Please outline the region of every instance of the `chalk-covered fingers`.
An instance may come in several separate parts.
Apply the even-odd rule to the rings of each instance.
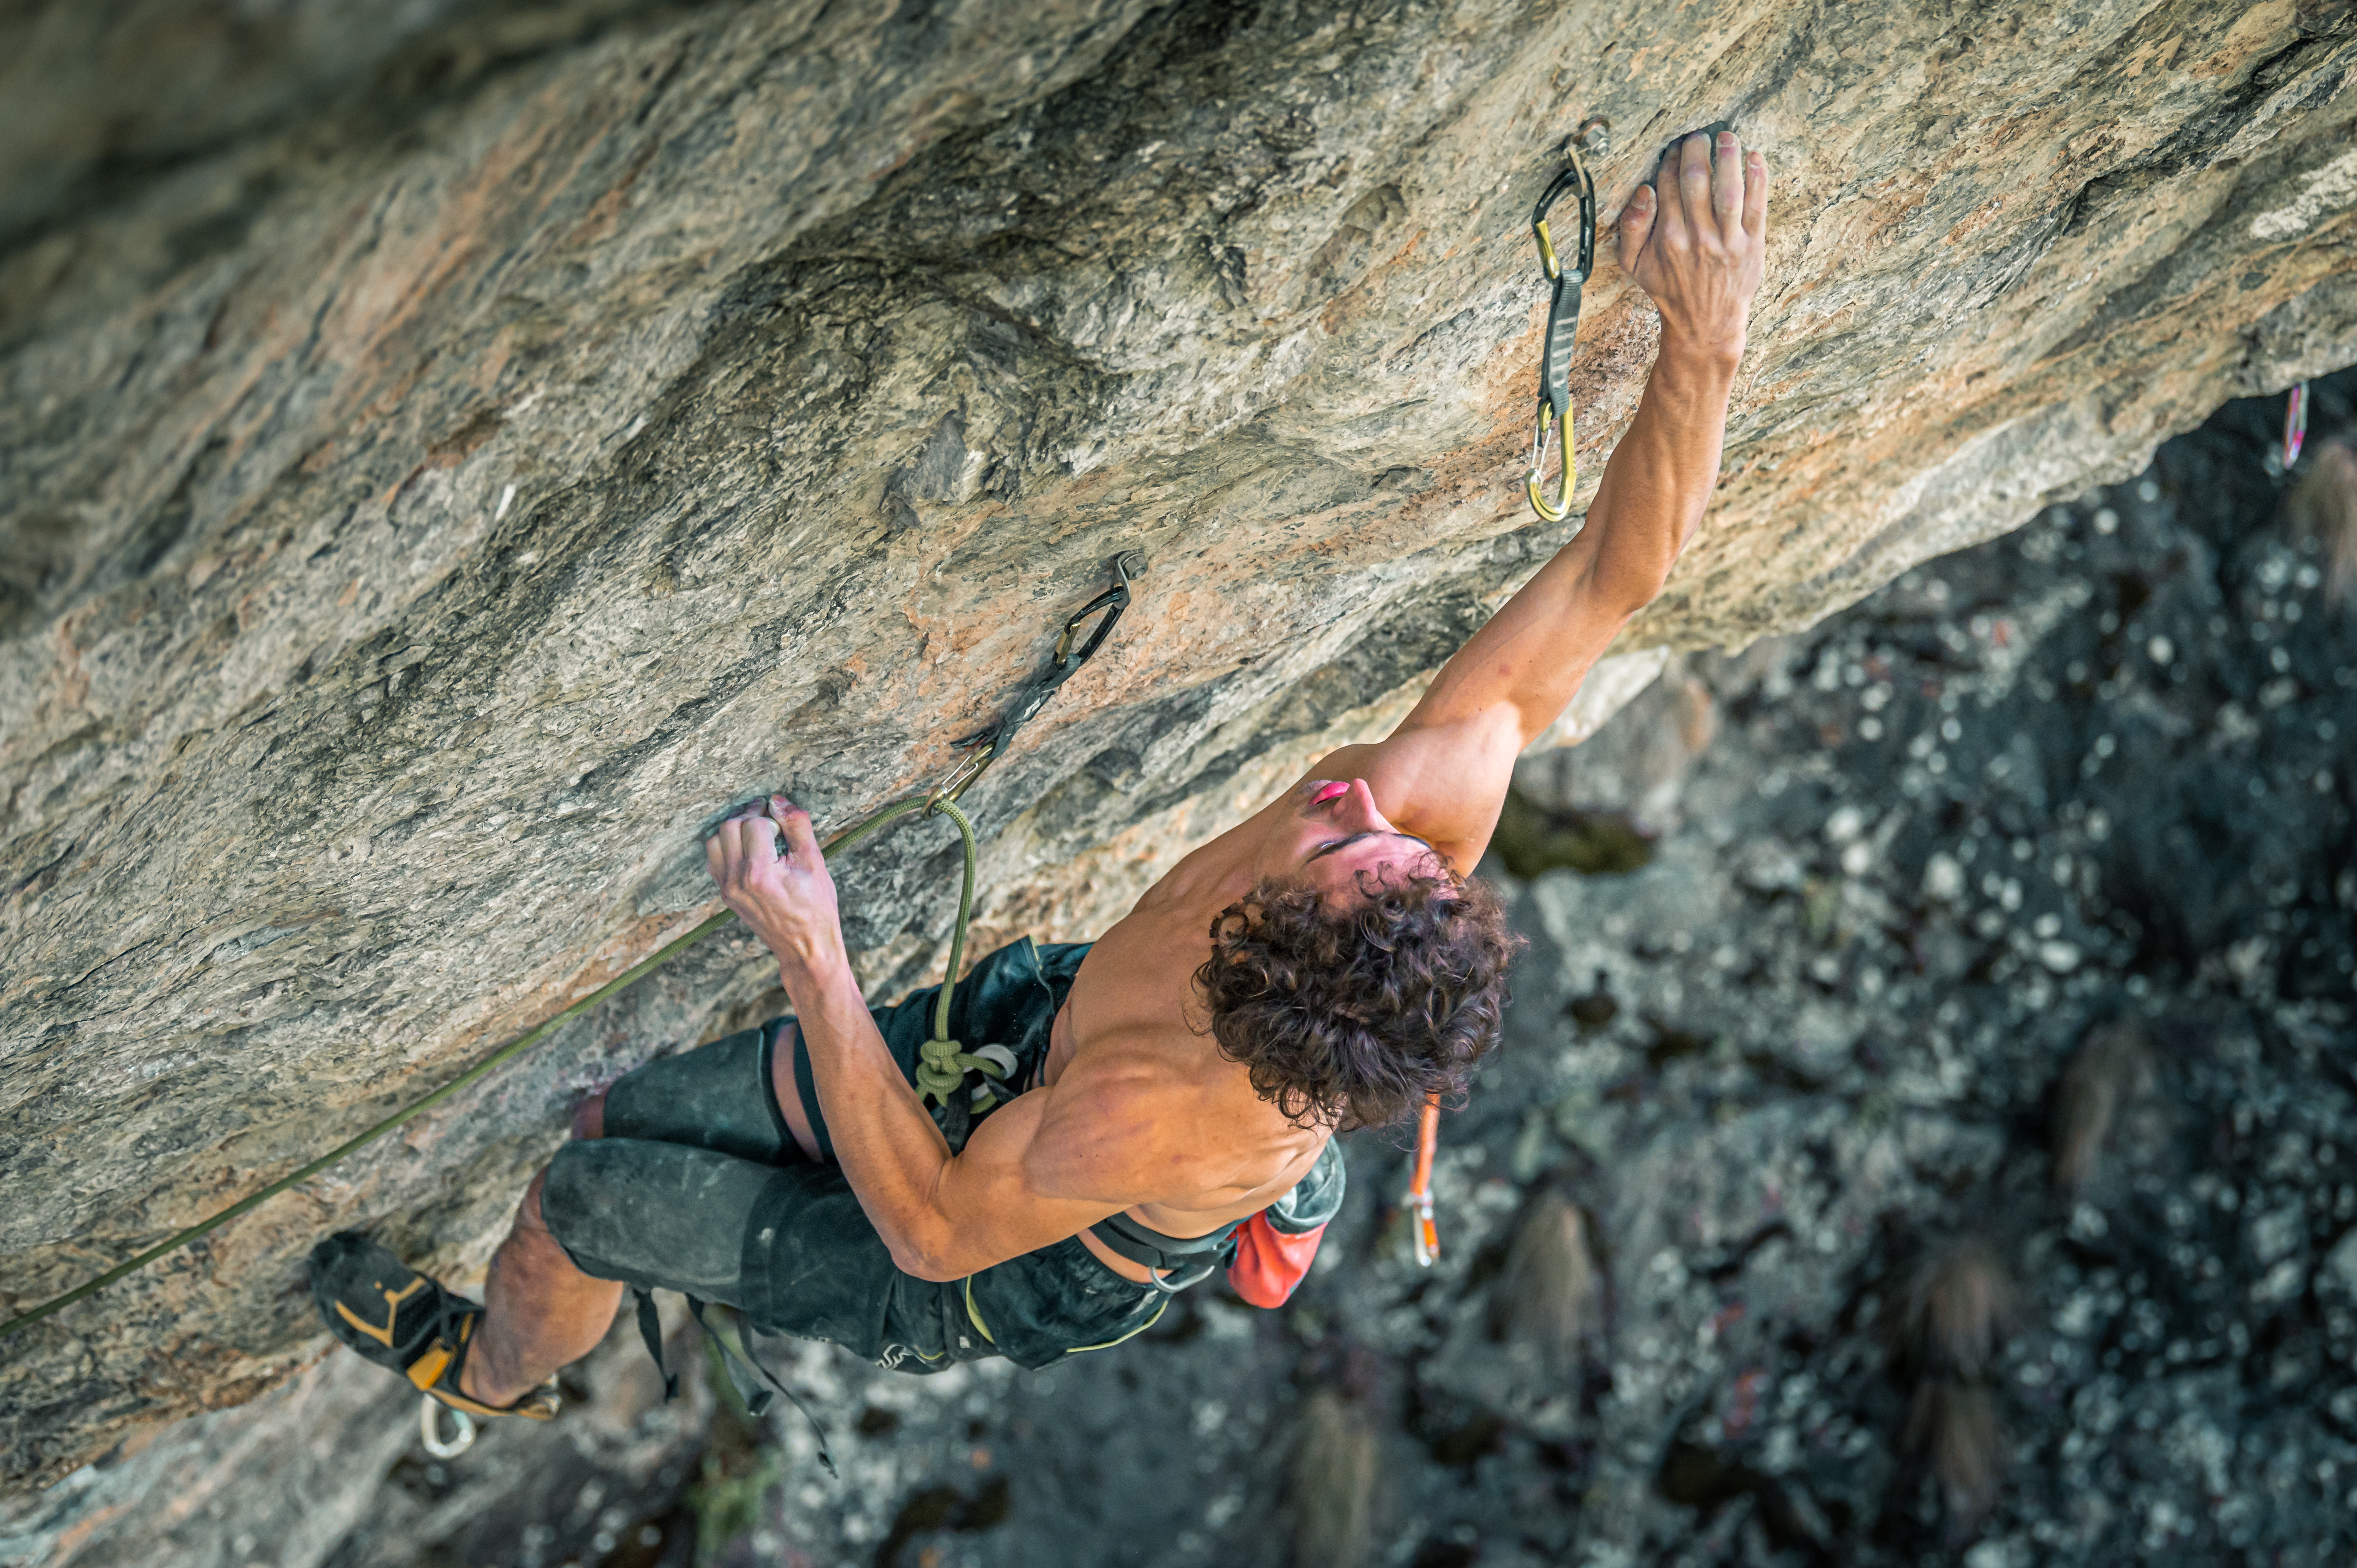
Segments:
[[[748,816],[740,813],[725,820],[706,841],[707,868],[726,897],[744,889],[758,876],[759,868],[774,863],[778,857],[776,846],[777,825],[765,816]]]
[[[823,858],[816,840],[813,820],[809,812],[794,805],[784,796],[771,796],[770,800],[770,816],[782,832],[783,852],[789,858],[802,858],[806,866],[819,865]]]
[[[1712,188],[1714,183],[1712,138],[1699,131],[1686,137],[1681,145],[1678,159],[1677,185],[1683,209],[1682,224],[1696,248],[1712,252],[1719,248],[1722,234],[1714,210]]]
[[[725,818],[705,841],[707,867],[724,897],[733,900],[759,884],[780,859],[780,824],[770,819],[766,803],[757,802]]]
[[[720,824],[707,842],[707,864],[723,899],[778,955],[790,992],[802,979],[844,961],[834,891],[809,815],[780,795],[769,799],[764,816],[734,815]]]
[[[1711,204],[1714,231],[1719,242],[1730,252],[1739,250],[1743,240],[1742,208],[1745,196],[1744,156],[1736,134],[1724,131],[1716,136],[1711,159]]]
[[[707,868],[716,884],[726,885],[731,864],[735,830],[738,818],[733,816],[723,820],[705,839]]]
[[[1749,307],[1763,274],[1766,167],[1759,154],[1747,154],[1736,134],[1695,133],[1674,146],[1656,180],[1655,213],[1641,214],[1636,198],[1622,215],[1622,263],[1661,312],[1663,349],[1693,349],[1727,362],[1743,352]],[[1641,245],[1631,246],[1631,237],[1650,229]]]
[[[1626,204],[1618,220],[1620,262],[1624,270],[1633,270],[1655,228],[1660,204],[1652,188],[1649,185],[1640,187]]]

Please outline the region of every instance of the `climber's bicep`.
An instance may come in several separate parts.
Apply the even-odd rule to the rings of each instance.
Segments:
[[[1597,585],[1592,528],[1565,548],[1446,661],[1417,703],[1390,736],[1372,746],[1347,748],[1319,768],[1333,777],[1365,777],[1383,811],[1405,831],[1422,836],[1467,870],[1487,846],[1521,751],[1557,719],[1633,610]]]
[[[1057,1145],[1052,1089],[1041,1088],[1018,1097],[978,1123],[962,1152],[943,1165],[930,1204],[931,1222],[900,1266],[929,1279],[953,1280],[1067,1239],[1140,1199],[1125,1195],[1135,1181],[1124,1158],[1095,1165],[1061,1156]]]

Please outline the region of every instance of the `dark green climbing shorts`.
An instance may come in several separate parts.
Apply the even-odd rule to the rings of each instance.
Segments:
[[[1155,1320],[1168,1298],[1114,1273],[1072,1238],[953,1283],[929,1283],[899,1271],[835,1164],[799,1031],[782,1018],[630,1072],[607,1092],[603,1137],[567,1144],[552,1163],[541,1204],[548,1227],[584,1273],[643,1288],[671,1289],[737,1307],[763,1331],[832,1341],[885,1367],[921,1372],[998,1354],[1029,1369],[1127,1338]],[[1086,943],[1039,947],[1025,940],[984,958],[952,991],[952,1036],[968,1044],[1003,1043],[1017,1058],[1012,1083],[1025,1085],[1047,1054],[1051,1025],[1087,950]],[[796,1088],[827,1160],[813,1164],[795,1145],[771,1089],[771,1053],[782,1036],[794,1043]],[[872,1014],[904,1073],[912,1077],[938,988]]]

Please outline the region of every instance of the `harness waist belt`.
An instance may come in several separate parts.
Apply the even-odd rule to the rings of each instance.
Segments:
[[[1135,1222],[1125,1213],[1117,1213],[1091,1227],[1091,1232],[1114,1252],[1154,1270],[1174,1271],[1191,1263],[1206,1262],[1208,1254],[1220,1253],[1249,1216],[1232,1220],[1206,1235],[1190,1238],[1175,1238]]]

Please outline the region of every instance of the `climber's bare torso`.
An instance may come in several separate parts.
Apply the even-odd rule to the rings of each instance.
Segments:
[[[1318,854],[1318,873],[1336,882],[1407,857],[1428,870],[1431,856],[1421,842],[1379,831],[1356,844],[1338,844],[1367,822],[1372,792],[1362,781],[1321,791],[1326,780],[1311,778],[1255,818],[1188,854],[1093,944],[1052,1027],[1050,1050],[1028,1092],[991,1119],[1036,1117],[1024,1159],[1028,1178],[1050,1191],[1088,1191],[1108,1166],[1135,1165],[1140,1150],[1156,1150],[1159,1196],[1125,1210],[1139,1224],[1174,1238],[1202,1236],[1268,1207],[1308,1175],[1332,1130],[1292,1122],[1254,1090],[1245,1069],[1223,1057],[1206,1031],[1193,972],[1210,955],[1211,921],[1258,880],[1273,829],[1301,854]],[[796,1140],[815,1158],[817,1144],[791,1080],[791,1052],[780,1051],[777,1091]],[[1148,1272],[1082,1230],[1078,1238],[1107,1268],[1143,1283]]]
[[[1174,1156],[1170,1169],[1185,1190],[1127,1210],[1140,1224],[1172,1237],[1194,1237],[1259,1211],[1285,1195],[1309,1171],[1330,1135],[1330,1128],[1296,1125],[1254,1090],[1245,1069],[1223,1057],[1206,1030],[1193,972],[1210,957],[1211,921],[1253,882],[1254,821],[1189,854],[1093,945],[1057,1019],[1040,1079],[1052,1090],[1079,1074],[1129,1087],[1137,1113],[1199,1129],[1194,1149]],[[1085,1144],[1123,1131],[1103,1125],[1092,1134],[1044,1151],[1043,1166],[1086,1158]],[[1108,1268],[1143,1281],[1146,1271],[1083,1230],[1080,1239]]]

